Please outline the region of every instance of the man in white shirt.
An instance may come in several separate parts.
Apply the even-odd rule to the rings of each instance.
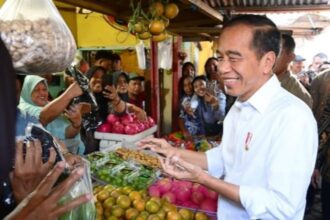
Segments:
[[[164,140],[153,138],[144,139],[138,144],[143,148],[148,148],[166,156],[166,160],[161,160],[164,172],[179,179],[186,179],[203,184],[219,193],[218,206],[218,219],[225,220],[256,219],[275,219],[302,220],[304,215],[306,191],[310,181],[315,162],[317,147],[317,129],[315,120],[309,107],[297,98],[282,88],[272,69],[279,51],[280,33],[273,22],[265,17],[256,15],[243,15],[233,19],[226,24],[221,33],[218,46],[219,62],[219,80],[223,80],[227,93],[238,98],[224,120],[224,131],[221,145],[204,153],[188,151],[172,147]]]

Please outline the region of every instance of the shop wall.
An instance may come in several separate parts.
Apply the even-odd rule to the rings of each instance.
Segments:
[[[113,28],[107,23],[102,14],[96,13],[91,13],[89,14],[77,14],[77,43],[80,48],[96,48],[101,47],[99,48],[120,49],[125,49],[130,47],[134,47],[139,41],[132,35],[125,32],[120,31]]]
[[[212,57],[214,55],[213,44],[214,46],[213,42],[203,41],[205,42],[200,42],[200,49],[197,48],[195,49],[199,51],[198,60],[198,73],[203,74],[205,73],[204,68],[205,63],[209,57]]]

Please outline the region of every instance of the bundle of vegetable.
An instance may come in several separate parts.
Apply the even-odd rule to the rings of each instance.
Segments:
[[[116,153],[125,160],[130,159],[131,159],[137,162],[146,166],[158,169],[162,168],[160,162],[157,157],[145,153],[141,151],[132,150],[125,148],[120,148],[116,150]]]

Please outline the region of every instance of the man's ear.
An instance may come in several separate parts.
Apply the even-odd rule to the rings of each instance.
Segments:
[[[295,54],[294,52],[291,52],[289,56],[289,62],[290,64],[292,60],[293,61],[294,60],[296,55]]]
[[[272,51],[267,52],[264,56],[263,56],[261,60],[261,64],[263,68],[263,73],[269,75],[267,74],[271,74],[276,61],[276,54]]]

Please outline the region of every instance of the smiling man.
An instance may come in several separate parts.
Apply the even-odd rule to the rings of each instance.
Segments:
[[[164,140],[149,138],[140,142],[141,148],[148,148],[167,156],[161,165],[166,173],[180,179],[186,179],[203,184],[219,193],[218,206],[218,219],[224,220],[257,219],[279,219],[302,220],[304,215],[306,193],[314,167],[317,148],[317,132],[316,123],[311,111],[304,103],[281,87],[277,77],[273,74],[272,70],[279,52],[280,33],[273,22],[265,17],[256,15],[244,15],[231,19],[224,27],[220,36],[218,45],[220,80],[223,80],[226,91],[230,95],[238,97],[224,120],[224,131],[221,145],[204,153],[187,151],[173,147]]]

